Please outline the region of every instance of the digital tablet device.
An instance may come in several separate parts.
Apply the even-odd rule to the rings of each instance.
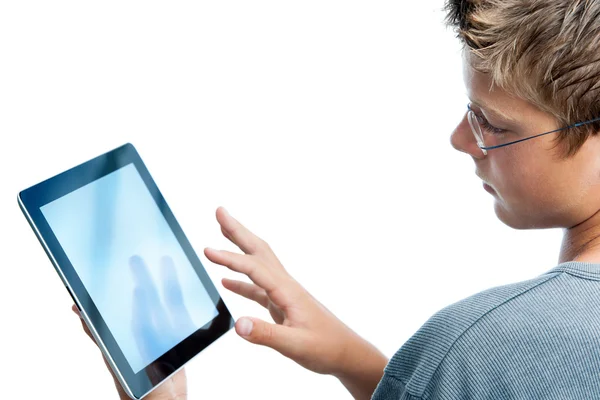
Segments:
[[[233,327],[235,322],[143,162],[133,145],[126,144],[20,192],[18,196],[19,205],[79,310],[82,317],[126,393],[134,399],[141,399],[201,351]]]

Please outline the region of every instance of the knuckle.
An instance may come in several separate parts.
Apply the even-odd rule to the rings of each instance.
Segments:
[[[271,326],[267,324],[263,324],[263,326],[261,334],[261,340],[266,343],[268,343],[272,342],[272,341],[274,334],[272,326]]]
[[[270,245],[263,239],[258,238],[257,245],[260,250],[264,252],[267,252],[272,251]]]
[[[248,250],[250,254],[256,254],[258,251],[259,246],[254,242],[250,242],[248,245]]]
[[[253,260],[245,260],[247,261],[243,262],[239,270],[239,272],[240,272],[248,276],[255,275],[258,268]]]
[[[245,268],[239,271],[241,272],[248,276],[252,278],[256,273],[257,269],[254,263],[249,263],[244,267]]]

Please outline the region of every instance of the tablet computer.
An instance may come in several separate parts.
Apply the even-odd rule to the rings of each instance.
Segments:
[[[235,322],[143,162],[133,145],[126,144],[20,192],[18,196],[18,203],[72,298],[114,373],[129,396],[136,399],[142,398],[209,345],[233,327]]]

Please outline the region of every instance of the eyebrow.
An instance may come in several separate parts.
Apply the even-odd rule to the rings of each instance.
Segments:
[[[489,113],[506,121],[506,122],[513,123],[518,123],[518,122],[515,118],[508,115],[500,111],[481,103],[480,102],[469,99],[473,105],[485,110]]]

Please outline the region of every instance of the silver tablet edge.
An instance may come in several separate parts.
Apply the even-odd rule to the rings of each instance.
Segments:
[[[31,217],[23,203],[19,195],[17,195],[18,202],[20,207],[30,224],[34,229],[36,235],[42,244],[61,279],[63,283],[75,301],[78,308],[83,319],[93,336],[95,341],[105,357],[114,373],[128,396],[135,400],[136,398],[127,384],[113,360],[96,330],[89,320],[87,315],[80,305],[80,303],[76,295],[63,273]],[[149,392],[139,398],[144,398]],[[151,389],[151,391],[160,385],[160,384]]]

